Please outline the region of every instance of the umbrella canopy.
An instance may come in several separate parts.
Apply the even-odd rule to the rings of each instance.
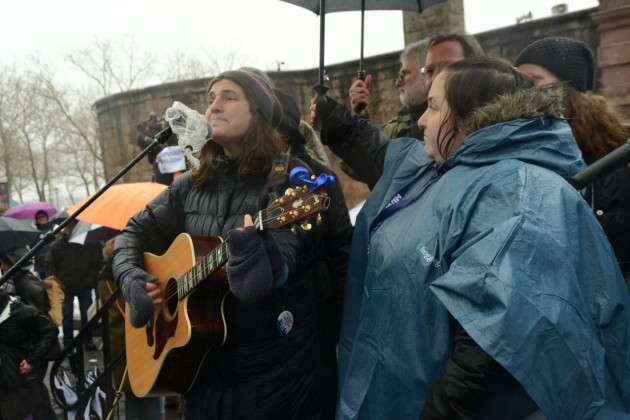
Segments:
[[[114,229],[122,230],[125,226],[129,218],[142,209],[154,198],[168,186],[159,183],[145,182],[137,183],[115,184],[106,190],[89,206],[79,214],[76,218],[88,223],[101,225]],[[66,210],[69,214],[73,214],[85,203],[92,198],[91,196],[82,200]]]
[[[59,224],[69,217],[69,215],[66,208],[65,207],[62,209],[57,211],[50,219],[50,223],[55,224]]]
[[[354,0],[280,0],[282,1],[302,7],[319,15],[325,6],[325,13],[330,13],[348,11],[375,10],[400,10],[421,12],[430,6],[446,0]],[[325,1],[325,5],[320,4]]]
[[[34,220],[37,212],[41,210],[45,211],[49,217],[53,216],[57,211],[55,207],[51,204],[46,202],[30,202],[22,204],[9,208],[4,213],[4,217],[10,217],[15,219],[28,220]]]
[[[95,224],[90,224],[79,220],[77,224],[72,231],[68,241],[72,243],[84,244],[95,243],[101,243],[110,239],[120,233],[120,230]]]
[[[359,71],[359,76],[364,75],[363,66],[363,50],[364,20],[363,15],[365,10],[391,10],[414,11],[419,13],[431,6],[447,0],[339,0],[280,0],[306,9],[320,16],[320,76],[319,85],[323,84],[324,78],[324,52],[325,14],[329,13],[349,11],[361,11],[361,41]]]
[[[5,217],[0,217],[0,252],[8,251],[16,248],[20,248],[33,245],[37,240],[41,232],[37,229],[25,223],[13,218]]]

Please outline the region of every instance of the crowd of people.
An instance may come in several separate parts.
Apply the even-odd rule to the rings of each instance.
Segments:
[[[222,238],[226,252],[223,278],[214,273],[226,339],[199,362],[193,383],[182,398],[184,419],[280,418],[295,419],[617,419],[630,418],[630,169],[624,164],[580,190],[572,183],[575,175],[628,140],[628,125],[603,96],[593,94],[597,64],[592,50],[582,41],[561,37],[544,38],[525,47],[514,63],[487,56],[471,35],[439,34],[408,45],[400,55],[401,70],[394,84],[403,107],[381,128],[369,119],[371,75],[353,83],[346,98],[312,99],[309,122],[322,121],[319,136],[306,125],[294,97],[276,88],[266,73],[250,67],[222,72],[207,85],[205,116],[213,130],[183,169],[162,179],[170,186],[133,217],[116,238],[77,259],[67,240],[73,225],[46,250],[46,276],[57,275],[66,285],[66,295],[78,297],[82,314],[88,296],[75,282],[93,290],[99,269],[103,296],[119,287],[125,299],[111,309],[112,348],[122,348],[123,303],[128,303],[127,328],[142,329],[144,339],[166,341],[161,330],[172,289],[147,265],[146,255],[165,255],[181,235]],[[327,186],[328,206],[317,223],[262,229],[263,210],[285,199],[293,169],[302,168],[313,179],[335,179],[322,143],[342,160],[342,170],[369,186],[370,194],[352,227],[339,181]],[[15,305],[33,335],[25,359],[15,361],[11,376],[32,374],[52,337],[45,299],[28,267],[12,279],[13,289],[0,294],[0,336],[17,347],[26,345],[10,337],[19,333],[4,322],[4,313]],[[150,418],[160,411],[160,398],[135,398],[118,371],[116,382],[129,394],[129,417]],[[166,123],[154,113],[139,127],[138,146],[145,147]],[[188,305],[205,311],[214,300],[193,289]],[[0,411],[24,409],[2,393]],[[73,335],[64,306],[64,345]],[[18,255],[0,255],[5,271]],[[186,138],[173,136],[171,146],[186,147]],[[75,281],[70,268],[80,264],[82,275]],[[39,309],[25,311],[15,296]],[[2,389],[9,389],[2,370]],[[149,161],[160,163],[155,151]],[[155,179],[166,174],[158,168]]]

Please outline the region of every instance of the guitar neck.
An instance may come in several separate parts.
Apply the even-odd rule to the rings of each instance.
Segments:
[[[258,212],[253,219],[254,227],[260,231],[277,228],[295,223],[300,220],[305,219],[310,215],[328,209],[330,198],[323,192],[318,194],[309,192],[306,185],[295,189],[288,189],[284,196],[274,201],[269,207]],[[198,285],[213,274],[228,261],[228,251],[226,242],[222,242],[177,280],[177,291],[179,300],[183,299],[195,290]],[[311,229],[309,224],[305,229]]]
[[[222,242],[203,258],[181,277],[177,280],[178,296],[180,300],[184,298],[194,291],[198,285],[213,274],[224,265],[227,263],[229,255],[226,242]],[[253,218],[255,228],[262,230],[265,228],[258,222],[264,220],[265,211],[263,210]]]
[[[177,279],[177,290],[179,300],[183,299],[196,289],[197,286],[203,281],[209,277],[225,264],[228,259],[228,251],[226,242],[222,242],[211,252],[205,256],[179,279]]]

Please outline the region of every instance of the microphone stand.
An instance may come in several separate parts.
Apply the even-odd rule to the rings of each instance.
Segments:
[[[115,183],[153,149],[159,144],[164,144],[173,132],[170,126],[155,135],[153,141],[144,149],[131,161],[124,167],[109,181],[78,209],[55,228],[47,233],[32,249],[12,266],[0,278],[0,286],[4,284],[10,277],[42,248],[51,243],[58,234],[71,222],[75,220],[77,216],[97,199],[110,187]]]
[[[623,145],[596,161],[574,176],[571,181],[576,188],[580,190],[584,188],[596,180],[622,165],[630,163],[630,138],[628,141]]]

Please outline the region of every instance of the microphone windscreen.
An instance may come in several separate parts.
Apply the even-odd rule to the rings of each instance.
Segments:
[[[178,146],[184,150],[189,149],[194,153],[199,151],[212,136],[212,128],[205,116],[196,111],[189,108],[181,102],[175,101],[172,106],[167,109],[165,115],[165,119],[170,125],[172,129],[178,136]]]

